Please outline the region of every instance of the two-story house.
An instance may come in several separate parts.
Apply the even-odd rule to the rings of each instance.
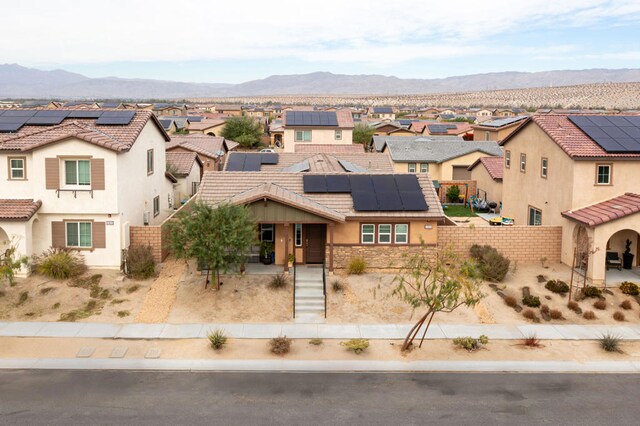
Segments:
[[[395,120],[395,113],[392,107],[371,107],[369,110],[369,117],[372,118],[384,120]]]
[[[340,145],[352,145],[354,124],[350,110],[343,109],[334,112],[320,111],[286,111],[283,117],[283,150],[286,152],[296,152],[296,145],[305,144]]]
[[[479,124],[471,125],[473,132],[473,139],[477,141],[480,140],[489,140],[500,141],[504,139],[516,130],[528,116],[519,116],[517,117],[511,117],[494,119],[485,121]]]
[[[81,251],[88,265],[111,268],[121,267],[122,251],[129,246],[129,226],[161,223],[173,210],[172,187],[165,174],[165,143],[170,139],[151,111],[60,110],[22,110],[0,111],[0,176],[3,182],[0,186],[0,241],[11,239],[17,242],[19,253],[30,256],[52,247],[75,249]]]
[[[640,116],[612,116],[548,114],[533,116],[501,143],[504,149],[503,194],[503,215],[514,218],[516,224],[562,226],[562,261],[570,265],[574,264],[574,252],[578,260],[575,266],[587,266],[587,274],[596,284],[606,279],[606,252],[617,253],[621,259],[627,240],[631,241],[631,252],[634,256],[633,267],[639,266],[638,235],[640,228],[640,197],[638,187],[640,177]]]

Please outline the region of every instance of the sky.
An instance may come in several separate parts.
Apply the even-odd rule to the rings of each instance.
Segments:
[[[437,2],[433,1],[287,0],[274,1],[162,0],[20,0],[3,3],[2,35],[0,39],[0,63],[14,63],[44,70],[63,69],[93,77],[109,76],[217,83],[238,83],[279,74],[299,74],[321,71],[345,74],[380,74],[408,78],[437,78],[490,72],[601,68],[640,68],[640,0],[506,0]]]

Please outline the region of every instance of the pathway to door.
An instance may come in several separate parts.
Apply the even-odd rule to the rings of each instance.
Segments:
[[[136,317],[135,322],[140,323],[161,323],[166,321],[168,317],[174,302],[175,302],[178,283],[185,270],[185,261],[172,258],[166,261],[158,277],[152,285],[144,300],[140,310]]]
[[[323,265],[301,265],[296,267],[295,284],[295,322],[300,323],[324,323],[325,319],[324,315],[325,309],[325,299],[323,281]]]

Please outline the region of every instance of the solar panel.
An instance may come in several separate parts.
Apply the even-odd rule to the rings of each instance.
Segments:
[[[31,117],[35,115],[37,111],[38,110],[9,110],[4,112],[3,117]]]
[[[292,172],[296,173],[309,171],[310,167],[308,160],[304,160],[304,161],[292,165],[285,168],[280,171],[284,172]]]
[[[339,159],[338,161],[345,171],[349,172],[358,173],[364,173],[368,172],[368,169],[359,166],[346,160],[341,160]]]
[[[404,211],[421,211],[428,210],[428,206],[425,200],[422,192],[412,191],[400,191],[399,193],[402,203]]]
[[[98,118],[102,115],[104,111],[98,110],[71,110],[73,111],[69,111],[67,118]]]
[[[261,164],[275,165],[279,163],[278,162],[279,157],[277,153],[262,153]]]
[[[42,110],[36,112],[35,117],[67,117],[70,112],[71,111],[65,110]]]
[[[105,111],[96,121],[96,125],[128,125],[131,121],[135,115],[135,111]]]
[[[229,171],[243,171],[245,162],[246,154],[242,153],[231,153],[227,161],[226,170]]]
[[[243,171],[247,172],[260,171],[261,167],[261,155],[259,154],[246,154],[246,159],[245,159]]]
[[[401,191],[416,191],[420,192],[422,191],[416,175],[411,174],[407,174],[403,175],[393,175],[396,182],[397,188]]]
[[[349,177],[345,175],[326,175],[327,193],[351,193],[351,187]]]
[[[23,125],[23,123],[4,123],[0,122],[0,132],[4,133],[15,132],[19,130]]]
[[[65,118],[64,116],[33,116],[35,117],[30,117],[26,123],[26,125],[57,125],[61,123]]]
[[[350,181],[352,192],[369,192],[374,193],[374,188],[371,179],[370,175],[355,175],[350,177]]]
[[[326,182],[325,175],[304,175],[303,178],[303,187],[305,193],[327,193],[327,186]]]
[[[376,197],[380,212],[381,211],[403,211],[404,209],[399,192],[396,190],[392,191],[382,191],[380,192],[376,191]]]
[[[428,127],[430,133],[447,133],[449,129],[454,128],[456,128],[456,126],[450,127],[446,125],[430,125],[426,126]]]
[[[338,125],[336,112],[303,111],[286,111],[286,126],[336,126]]]
[[[355,191],[351,193],[355,211],[380,211],[375,193],[371,192],[363,191]]]
[[[577,127],[603,149],[607,152],[612,153],[640,153],[640,116],[601,116],[593,115],[591,116],[568,116],[569,120],[574,123]]]
[[[398,190],[395,180],[393,175],[372,175],[371,178],[373,185],[375,193],[382,192],[397,192]]]

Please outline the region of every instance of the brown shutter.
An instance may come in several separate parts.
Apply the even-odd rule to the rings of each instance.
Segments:
[[[51,244],[53,248],[64,248],[66,244],[65,237],[65,226],[64,222],[52,222],[52,244]]]
[[[54,190],[59,189],[60,185],[59,184],[59,160],[56,158],[45,158],[45,171],[46,189],[52,189]]]
[[[92,238],[93,248],[106,248],[106,231],[105,222],[93,222],[92,229]]]
[[[91,188],[94,190],[105,190],[105,178],[104,163],[104,159],[91,159]]]

